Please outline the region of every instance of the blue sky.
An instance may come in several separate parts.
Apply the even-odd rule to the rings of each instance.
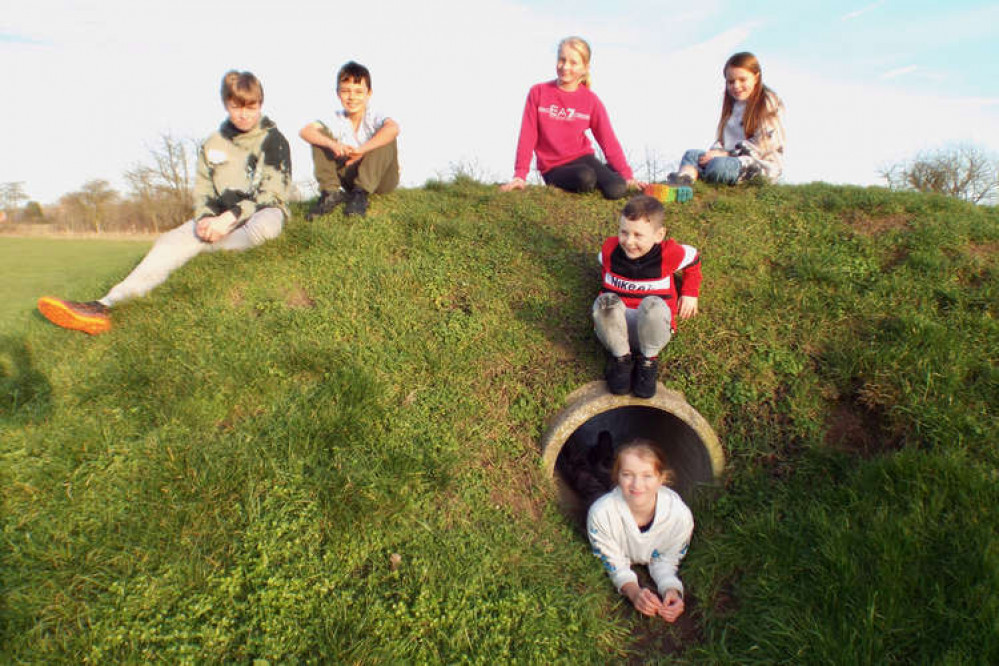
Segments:
[[[710,0],[692,3],[537,0],[427,0],[423,3],[367,0],[357,30],[345,27],[343,2],[248,0],[238,3],[179,0],[151,5],[120,0],[37,0],[9,5],[0,17],[0,89],[4,90],[0,146],[0,182],[23,181],[30,197],[48,204],[92,178],[105,178],[123,190],[122,172],[145,159],[161,133],[204,138],[224,116],[216,91],[222,74],[229,68],[251,69],[265,82],[265,109],[292,142],[295,177],[307,194],[312,182],[308,149],[296,133],[306,123],[333,113],[332,77],[339,64],[351,58],[367,64],[373,72],[374,105],[399,121],[404,185],[419,185],[464,163],[488,179],[509,179],[524,98],[530,84],[554,77],[555,45],[565,35],[582,34],[592,44],[594,89],[604,102],[633,167],[640,169],[646,154],[670,164],[687,148],[707,146],[718,118],[724,60],[734,51],[753,50],[764,65],[764,80],[782,96],[788,108],[787,182],[880,183],[878,168],[925,150],[965,141],[999,152],[999,3],[964,1],[730,2]]]

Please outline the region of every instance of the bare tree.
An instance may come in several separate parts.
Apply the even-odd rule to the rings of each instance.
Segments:
[[[123,175],[129,184],[131,197],[135,204],[134,213],[141,217],[138,226],[151,227],[157,232],[164,228],[171,227],[188,218],[193,213],[192,158],[196,151],[187,147],[188,142],[167,134],[163,134],[157,147],[149,149],[153,164],[137,164]]]
[[[78,192],[73,192],[63,196],[60,201],[84,220],[88,227],[99,233],[103,230],[109,216],[110,208],[118,198],[118,193],[112,189],[108,180],[95,179],[85,183]]]
[[[995,199],[999,191],[999,167],[982,148],[966,144],[958,145],[932,152],[921,153],[911,160],[881,168],[879,172],[892,190],[911,190],[938,193],[977,203],[987,203]]]
[[[28,199],[24,189],[24,184],[21,180],[17,182],[8,182],[0,184],[0,208],[7,213],[7,217],[12,223],[15,219],[18,211],[22,202]]]

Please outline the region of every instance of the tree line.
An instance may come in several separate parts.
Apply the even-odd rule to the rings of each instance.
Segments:
[[[189,139],[180,139],[169,134],[162,134],[158,144],[149,149],[150,162],[137,164],[123,174],[129,190],[124,193],[116,191],[106,179],[95,179],[85,182],[78,190],[62,195],[56,204],[44,208],[36,201],[30,200],[22,182],[0,183],[0,208],[7,224],[44,224],[59,230],[75,232],[161,232],[189,219],[193,213],[193,191],[194,159],[197,153],[196,143]]]

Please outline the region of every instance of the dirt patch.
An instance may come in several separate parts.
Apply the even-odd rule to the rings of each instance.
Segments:
[[[843,396],[834,407],[827,422],[827,427],[825,439],[827,445],[866,457],[870,457],[886,452],[899,450],[904,444],[902,437],[892,431],[887,422],[883,408],[865,403],[863,390],[859,390],[850,395]]]
[[[627,663],[636,665],[648,663],[650,657],[680,656],[687,650],[704,642],[702,619],[697,598],[687,592],[685,596],[685,610],[675,623],[670,624],[658,618],[646,618],[633,609],[626,600],[623,612],[628,614],[628,620],[632,625],[630,655]]]
[[[999,242],[988,242],[986,243],[969,243],[967,247],[968,254],[972,257],[984,259],[991,259],[999,250]]]
[[[872,217],[862,211],[850,210],[844,216],[844,221],[852,227],[854,231],[863,236],[875,236],[887,231],[908,228],[911,219],[910,215],[900,213],[887,215],[882,217]]]
[[[286,292],[284,300],[286,305],[291,308],[298,309],[310,309],[315,307],[316,303],[302,287],[297,286]]]

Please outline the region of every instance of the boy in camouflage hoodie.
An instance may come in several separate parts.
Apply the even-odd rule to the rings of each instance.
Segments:
[[[221,250],[244,250],[261,244],[280,235],[288,211],[286,205],[292,181],[289,144],[271,120],[262,116],[263,91],[259,80],[250,72],[229,71],[222,80],[221,95],[229,118],[203,143],[198,152],[194,218],[159,237],[150,251],[128,276],[97,301],[77,302],[46,296],[38,300],[39,311],[52,322],[65,328],[96,334],[110,330],[110,308],[131,298],[144,295],[166,280],[170,273],[200,253]]]

